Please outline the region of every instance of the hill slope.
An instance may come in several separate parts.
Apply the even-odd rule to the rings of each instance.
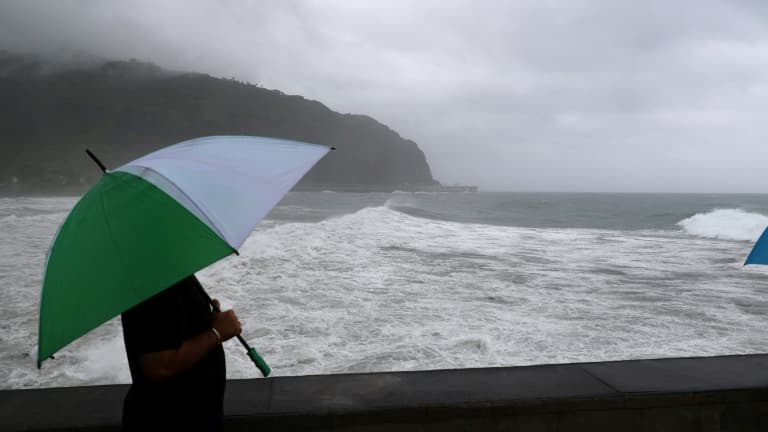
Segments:
[[[151,64],[135,61],[94,62],[89,66],[67,67],[54,70],[48,63],[26,56],[0,51],[0,183],[0,187],[30,190],[56,190],[81,188],[97,179],[100,173],[82,151],[89,147],[110,167],[116,167],[149,151],[187,139],[200,136],[241,134],[279,137],[336,146],[339,150],[328,155],[304,178],[303,185],[308,188],[332,185],[354,185],[361,189],[389,190],[404,186],[436,186],[424,155],[414,142],[404,139],[391,129],[367,116],[336,113],[318,102],[233,80],[221,79],[202,74],[171,72]]]

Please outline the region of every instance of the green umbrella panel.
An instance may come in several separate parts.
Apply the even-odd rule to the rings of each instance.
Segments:
[[[177,282],[192,273],[232,253],[233,249],[206,225],[175,200],[152,184],[134,175],[121,172],[107,173],[77,204],[61,227],[51,248],[45,273],[40,312],[38,363],[81,335]]]

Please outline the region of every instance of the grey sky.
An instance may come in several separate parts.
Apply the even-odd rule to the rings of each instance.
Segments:
[[[331,0],[255,2],[237,1],[0,1],[0,48],[19,51],[80,53],[120,59],[137,58],[169,67],[237,78],[317,100],[338,111],[369,114],[421,145],[437,179],[443,182],[476,184],[487,190],[738,192],[768,192],[768,2],[740,0],[641,1],[625,0],[559,1]]]

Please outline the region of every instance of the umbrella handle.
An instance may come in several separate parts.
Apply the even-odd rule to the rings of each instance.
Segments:
[[[271,373],[271,369],[264,359],[260,355],[254,348],[250,348],[247,352],[248,356],[262,373],[264,377],[268,377]]]
[[[248,356],[252,360],[256,367],[260,370],[264,377],[268,377],[271,373],[271,369],[263,358],[259,354],[256,350],[249,345],[239,334],[236,337],[246,350]],[[200,283],[201,290],[207,299],[209,303],[215,312],[222,312],[215,305],[213,301],[206,291],[205,291]]]

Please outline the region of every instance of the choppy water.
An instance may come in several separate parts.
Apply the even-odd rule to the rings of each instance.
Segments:
[[[237,257],[228,258],[199,273],[199,278],[223,304],[234,307],[244,324],[244,334],[272,365],[275,375],[289,375],[513,365],[558,362],[768,352],[768,267],[741,266],[754,241],[768,224],[768,196],[712,195],[548,194],[371,194],[291,193],[253,233]],[[0,388],[59,386],[129,382],[119,320],[113,320],[65,348],[39,372],[35,367],[38,302],[44,259],[53,234],[77,199],[71,198],[3,198],[0,207]],[[226,345],[229,378],[260,376],[235,342]]]

